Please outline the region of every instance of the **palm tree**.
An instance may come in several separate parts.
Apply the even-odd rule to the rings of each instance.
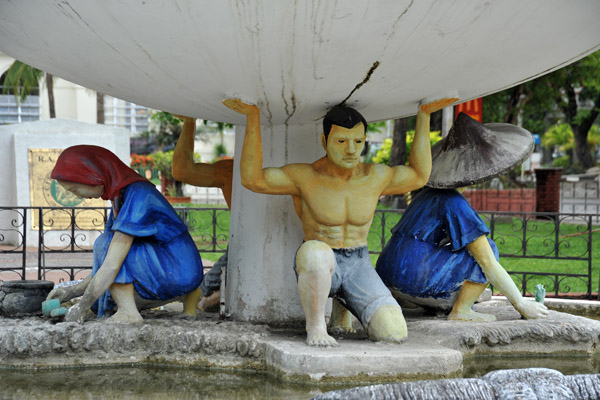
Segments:
[[[542,146],[546,148],[556,147],[561,151],[567,152],[571,156],[575,147],[575,140],[573,131],[570,125],[566,123],[559,123],[550,127],[544,134],[541,140]],[[591,154],[595,154],[597,146],[600,146],[600,128],[596,125],[592,125],[588,132],[587,139],[587,144]]]
[[[550,127],[544,134],[541,140],[542,146],[546,148],[557,147],[562,151],[566,151],[574,148],[574,137],[573,132],[570,125],[566,123],[559,123]]]
[[[40,80],[45,76],[45,78],[48,94],[48,99],[50,118],[56,118],[53,85],[53,76],[49,73],[44,73],[44,71],[37,69],[16,59],[6,72],[5,76],[3,94],[7,93],[14,88],[14,94],[18,101],[23,102],[34,88],[38,88]]]

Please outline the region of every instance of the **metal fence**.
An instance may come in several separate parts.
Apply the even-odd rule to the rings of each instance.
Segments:
[[[92,268],[93,241],[102,233],[111,208],[69,207],[0,207],[0,280],[22,279],[31,278],[31,271],[36,270],[37,279],[45,279],[52,276],[59,280],[75,280],[79,274]],[[186,223],[200,253],[225,253],[227,246],[229,227],[229,210],[225,208],[206,208],[176,207],[179,216]]]
[[[535,283],[543,283],[549,292],[558,297],[575,290],[583,293],[588,298],[592,298],[593,248],[593,220],[599,215],[566,213],[482,212],[482,216],[490,228],[490,236],[498,245],[501,261],[505,266],[513,260],[546,260],[551,264],[558,264],[559,271],[553,271],[550,265],[530,270],[526,268],[510,271],[520,286],[523,294],[530,294]],[[7,279],[1,274],[11,272],[16,275],[12,279],[25,279],[26,269],[37,269],[37,279],[43,279],[50,273],[63,273],[61,280],[74,280],[78,273],[92,268],[92,246],[94,237],[101,233],[108,215],[109,208],[84,208],[0,207],[0,242],[0,279]],[[224,208],[206,208],[176,207],[177,212],[189,228],[200,253],[222,253],[226,251],[229,235],[230,212]],[[369,247],[371,254],[376,255],[380,253],[391,235],[390,231],[400,219],[403,210],[376,210],[369,236]],[[28,233],[33,218],[37,220],[37,248],[27,248],[32,235]],[[56,211],[63,214],[62,223],[68,222],[68,227],[55,230],[57,223]],[[82,226],[91,224],[96,228],[83,230]]]
[[[573,287],[584,288],[579,293],[588,298],[592,299],[593,245],[593,221],[598,215],[566,213],[481,212],[480,214],[490,228],[490,238],[494,240],[499,250],[501,263],[506,267],[513,259],[528,260],[547,260],[549,264],[538,268],[544,270],[513,270],[509,272],[515,279],[520,287],[523,295],[532,294],[534,285],[542,282],[549,293],[553,293],[557,298],[573,291]],[[369,236],[369,246],[371,254],[380,254],[391,235],[390,230],[400,219],[403,210],[377,210],[374,219]],[[563,272],[566,268],[575,272]]]

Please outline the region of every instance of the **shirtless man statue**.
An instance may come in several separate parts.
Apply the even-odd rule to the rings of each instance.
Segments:
[[[221,189],[228,208],[231,209],[232,182],[233,172],[233,159],[220,160],[213,163],[197,163],[193,160],[195,128],[195,119],[190,117],[177,115],[177,117],[183,119],[184,125],[174,150],[173,157],[172,173],[174,178],[185,183],[201,187],[217,187]],[[228,256],[226,251],[205,275],[200,287],[202,295],[197,309],[204,310],[220,303],[221,270],[227,267]]]
[[[365,145],[367,122],[355,109],[340,105],[330,110],[323,120],[324,132],[320,138],[327,155],[311,164],[291,164],[278,168],[263,168],[262,146],[259,108],[236,99],[227,99],[223,103],[231,109],[246,116],[246,130],[240,163],[242,185],[253,191],[266,194],[291,195],[305,235],[305,241],[297,251],[295,262],[299,293],[306,320],[307,344],[319,346],[334,346],[338,343],[328,334],[325,319],[327,297],[335,297],[362,322],[371,340],[398,342],[407,336],[407,328],[401,309],[374,270],[367,250],[367,237],[379,198],[383,195],[400,194],[422,187],[428,180],[431,169],[431,157],[429,133],[430,114],[455,102],[456,98],[449,98],[421,105],[417,116],[416,131],[408,166],[391,167],[380,164],[365,164],[360,161],[360,155]]]

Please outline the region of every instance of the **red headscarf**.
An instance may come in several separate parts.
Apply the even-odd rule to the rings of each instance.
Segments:
[[[51,178],[61,180],[95,186],[100,185],[104,185],[104,192],[101,197],[105,200],[113,200],[120,195],[120,190],[132,183],[139,181],[143,181],[147,182],[147,180],[122,162],[114,153],[102,147],[90,145],[78,145],[67,148],[61,153],[51,174]]]

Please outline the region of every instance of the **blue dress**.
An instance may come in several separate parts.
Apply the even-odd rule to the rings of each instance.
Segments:
[[[440,189],[426,188],[415,197],[399,222],[392,230],[393,235],[382,252],[377,262],[376,270],[386,285],[399,292],[416,298],[447,299],[457,293],[465,280],[477,283],[487,283],[486,277],[478,264],[465,247],[479,237],[490,233],[489,228],[461,194],[453,189]],[[488,239],[497,260],[499,252],[494,242]]]
[[[114,281],[123,284],[133,283],[134,288],[142,298],[156,300],[168,300],[189,293],[199,286],[203,278],[202,262],[196,247],[185,225],[165,198],[149,182],[135,182],[122,189],[120,200],[122,204],[115,219],[112,210],[105,226],[105,230],[94,243],[94,263],[92,275],[97,272],[104,260],[115,231],[134,236],[134,241]],[[111,308],[107,291],[99,300],[98,315],[102,315],[105,309]]]

